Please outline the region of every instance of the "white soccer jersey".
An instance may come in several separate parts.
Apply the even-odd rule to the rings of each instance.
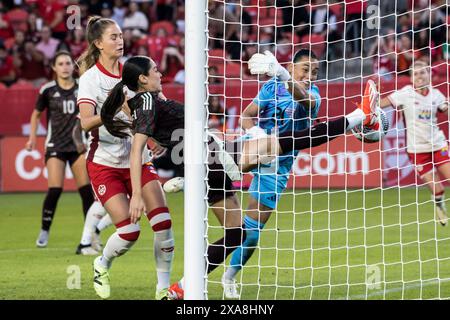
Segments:
[[[89,146],[87,154],[87,159],[95,163],[116,168],[130,168],[130,163],[129,159],[131,148],[132,138],[122,139],[111,135],[104,126],[99,127],[90,131]],[[102,107],[108,96],[110,91],[117,83],[121,81],[121,77],[112,74],[105,69],[99,62],[88,70],[80,77],[77,104],[86,103],[93,105],[95,108],[96,114],[100,114]],[[146,147],[143,152],[143,163],[150,161],[149,151]],[[122,71],[122,65],[120,65],[120,74]]]
[[[389,101],[399,110],[402,110],[405,121],[407,132],[407,152],[412,153],[420,153],[433,152],[443,148],[447,145],[446,138],[443,132],[439,128],[437,124],[437,111],[443,112],[447,110],[448,106],[446,98],[439,90],[430,87],[427,94],[423,95],[414,90],[413,85],[408,85],[388,96]]]

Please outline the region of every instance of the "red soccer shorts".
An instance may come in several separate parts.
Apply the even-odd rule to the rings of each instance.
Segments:
[[[98,164],[91,161],[87,161],[87,168],[92,187],[97,197],[103,205],[113,196],[120,193],[126,194],[131,198],[132,192],[130,170],[129,168],[114,168]],[[143,186],[149,182],[156,180],[159,178],[153,166],[149,163],[142,166],[142,173],[141,177],[142,185]]]
[[[450,162],[450,159],[448,150],[448,146],[447,146],[437,151],[426,153],[408,153],[411,162],[415,165],[417,173],[420,177],[431,171],[434,167],[438,167],[446,163]]]

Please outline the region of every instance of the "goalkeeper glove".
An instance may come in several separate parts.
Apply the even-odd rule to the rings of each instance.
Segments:
[[[267,135],[266,131],[260,127],[256,125],[246,130],[245,129],[245,133],[249,135],[251,139],[256,139],[262,137],[266,137]]]
[[[272,77],[276,76],[282,81],[287,81],[291,79],[291,75],[284,67],[280,65],[275,56],[269,51],[265,51],[264,54],[257,53],[252,56],[248,62],[249,69],[251,74],[265,74]]]

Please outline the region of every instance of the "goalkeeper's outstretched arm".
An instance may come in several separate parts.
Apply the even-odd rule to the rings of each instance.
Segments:
[[[295,150],[300,150],[317,146],[328,142],[344,134],[355,127],[361,125],[365,125],[370,128],[376,125],[378,121],[376,114],[377,105],[379,96],[373,81],[369,81],[366,88],[367,95],[363,97],[362,102],[354,111],[347,115],[335,120],[318,124],[303,130],[282,133],[277,136],[273,135],[265,136],[243,142],[240,148],[241,152],[234,153],[234,161],[240,168],[242,172],[247,172],[261,164],[268,163],[280,155]]]
[[[316,97],[311,93],[308,87],[311,86],[311,80],[317,79],[318,69],[318,61],[314,54],[309,50],[301,49],[294,55],[293,63],[289,64],[288,69],[284,68],[270,51],[265,51],[264,54],[257,53],[252,56],[248,62],[249,69],[251,74],[260,75],[264,74],[272,77],[276,77],[283,82],[287,82],[289,90],[294,100],[300,103],[307,109],[312,109],[316,107],[317,101]]]

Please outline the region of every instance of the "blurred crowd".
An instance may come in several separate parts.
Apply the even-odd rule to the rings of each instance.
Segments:
[[[17,82],[22,84],[27,83],[37,87],[52,78],[51,61],[55,53],[59,50],[66,50],[72,53],[74,59],[77,59],[86,48],[85,29],[89,16],[96,15],[114,19],[122,29],[125,53],[124,60],[133,55],[150,55],[158,64],[164,75],[163,82],[184,82],[184,0],[129,1],[118,0],[112,1],[34,0],[16,1],[0,1],[0,81],[8,86]],[[72,19],[67,23],[70,16],[79,12],[80,20]],[[81,22],[78,28],[70,28],[70,23]]]
[[[361,0],[209,0],[209,66],[210,82],[220,82],[224,74],[230,77],[245,78],[249,76],[242,64],[254,53],[268,49],[273,51],[281,62],[289,62],[297,48],[310,46],[320,60],[332,61],[355,58],[367,58],[373,60],[373,70],[389,80],[394,73],[406,73],[413,59],[425,59],[434,64],[447,59],[449,42],[447,0],[401,0],[395,1]],[[76,60],[86,47],[84,32],[88,17],[94,14],[114,19],[122,29],[125,46],[125,58],[138,54],[151,56],[158,64],[164,76],[163,83],[184,83],[184,0],[99,1],[67,0],[15,0],[0,2],[0,82],[7,86],[17,83],[26,83],[37,87],[52,77],[50,63],[55,52],[62,49],[70,51]],[[68,28],[67,22],[72,13],[72,4],[80,11],[80,28]],[[370,18],[373,13],[370,5],[380,5],[377,9],[382,17],[374,28]]]

